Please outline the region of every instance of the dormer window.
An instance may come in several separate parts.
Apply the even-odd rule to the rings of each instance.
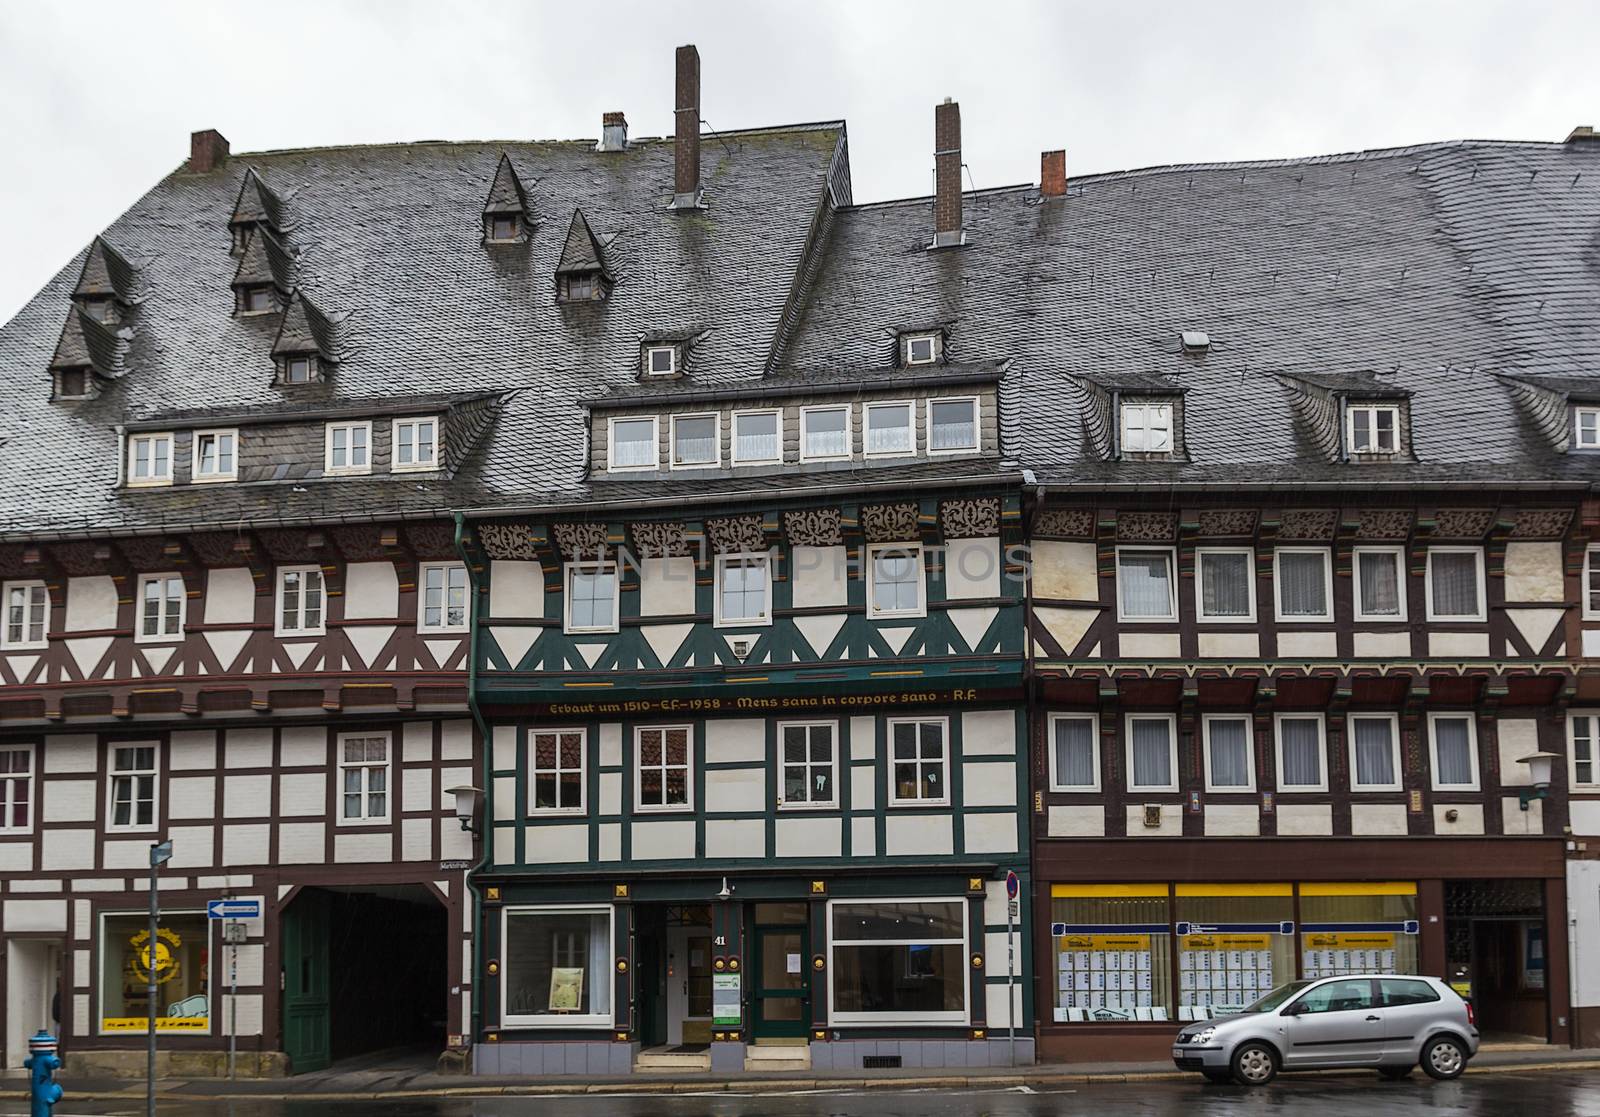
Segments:
[[[672,468],[678,468],[720,465],[720,428],[719,415],[714,414],[673,416],[671,420]]]
[[[941,356],[941,337],[936,331],[904,335],[902,341],[902,358],[904,366],[911,367],[935,364]]]
[[[1577,406],[1575,410],[1575,448],[1587,450],[1600,449],[1600,406]]]
[[[170,432],[132,435],[128,440],[127,483],[131,486],[168,485],[172,483],[172,459],[173,437]]]
[[[644,353],[645,375],[652,377],[675,376],[678,371],[678,347],[674,345],[646,346]]]
[[[231,228],[233,239],[231,251],[235,256],[243,253],[256,226],[254,222],[235,223]]]
[[[115,300],[108,297],[80,298],[80,304],[85,312],[97,321],[103,324],[116,324],[119,319],[119,313]]]
[[[1173,448],[1174,407],[1169,403],[1123,403],[1121,410],[1121,447],[1125,453],[1170,453]]]
[[[59,400],[74,400],[91,398],[92,393],[92,380],[89,368],[75,367],[54,370],[55,382],[55,398]]]
[[[1350,454],[1395,454],[1399,447],[1399,407],[1394,405],[1352,404],[1347,409],[1347,437]]]
[[[286,356],[280,360],[280,380],[282,384],[295,385],[308,384],[317,379],[317,370],[314,356],[305,354]]]
[[[929,401],[927,415],[928,453],[932,455],[975,451],[979,449],[978,420],[978,400],[970,398],[934,399]]]
[[[486,215],[487,227],[487,239],[491,242],[505,243],[518,240],[521,235],[521,224],[520,215],[513,213],[499,213]]]
[[[656,469],[657,465],[657,420],[653,415],[648,417],[614,418],[609,422],[608,470],[613,471]]]
[[[275,311],[277,307],[274,291],[270,284],[256,284],[237,287],[237,308],[240,314],[260,314]]]

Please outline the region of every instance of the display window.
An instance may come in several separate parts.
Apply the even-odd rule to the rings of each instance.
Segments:
[[[1174,914],[1178,956],[1178,1019],[1193,1020],[1239,1012],[1278,985],[1294,977],[1295,928],[1293,890],[1290,883],[1247,883],[1239,884],[1176,884]]]
[[[1416,882],[1317,882],[1300,884],[1300,941],[1302,976],[1308,979],[1363,973],[1408,974],[1418,973],[1418,916]]]
[[[863,902],[829,902],[829,938],[832,985],[829,1020],[834,1024],[916,1023],[967,1023],[967,902],[958,898]]]
[[[613,909],[609,905],[588,907],[508,908],[503,913],[502,1021],[504,1027],[611,1027],[613,1017],[611,976],[612,964]]]
[[[1170,921],[1168,887],[1164,884],[1052,885],[1051,914],[1055,961],[1055,1000],[1053,1016],[1056,1022],[1093,1022],[1159,1021],[1171,1019],[1172,995]]]
[[[156,987],[154,1006],[157,1032],[207,1033],[211,1031],[209,990],[210,962],[208,917],[203,913],[162,913],[152,944],[147,913],[102,915],[99,942],[100,966],[100,1034],[147,1033],[151,1006],[149,984],[153,964]]]

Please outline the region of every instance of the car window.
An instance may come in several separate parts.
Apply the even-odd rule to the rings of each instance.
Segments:
[[[1245,1012],[1252,1012],[1259,1013],[1272,1011],[1280,1007],[1294,995],[1311,983],[1306,980],[1296,980],[1279,987],[1246,1008]]]
[[[1398,1006],[1433,1002],[1440,999],[1432,986],[1423,981],[1384,978],[1380,980],[1381,1002],[1384,1006]]]
[[[1295,1003],[1303,1013],[1323,1013],[1369,1009],[1375,1006],[1371,979],[1343,979],[1325,983],[1309,990]]]

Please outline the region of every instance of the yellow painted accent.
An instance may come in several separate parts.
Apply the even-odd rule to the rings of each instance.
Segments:
[[[1292,885],[1287,883],[1185,884],[1181,882],[1175,886],[1175,895],[1179,897],[1224,897],[1277,896],[1288,897],[1292,895]]]
[[[1146,951],[1151,949],[1151,936],[1144,934],[1066,934],[1055,939],[1059,952],[1087,950],[1091,951],[1123,950]]]
[[[1301,883],[1300,896],[1413,896],[1417,894],[1416,882],[1400,881],[1382,882],[1329,882]]]
[[[766,682],[770,681],[769,677],[742,677],[728,678],[723,680],[724,683],[753,683]]]
[[[1272,935],[1265,933],[1252,933],[1248,934],[1208,934],[1181,936],[1179,947],[1183,950],[1237,950],[1250,949],[1254,950],[1269,949],[1272,945]]]
[[[1395,947],[1396,937],[1395,932],[1320,932],[1302,934],[1302,947],[1310,949],[1363,948],[1384,948],[1391,949]]]
[[[879,671],[870,673],[870,677],[913,677],[920,676],[924,673],[920,670]]]
[[[209,1017],[168,1017],[158,1016],[156,1022],[156,1032],[204,1032],[210,1029]],[[101,1022],[101,1030],[107,1032],[134,1032],[143,1033],[148,1030],[148,1019],[144,1017],[102,1017]]]
[[[1051,887],[1051,898],[1167,897],[1169,888],[1163,883],[1156,884],[1058,884]]]

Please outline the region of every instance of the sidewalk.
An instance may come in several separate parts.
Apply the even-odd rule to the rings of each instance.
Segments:
[[[537,1080],[388,1070],[327,1071],[285,1079],[218,1080],[214,1079],[166,1080],[159,1084],[158,1096],[175,1100],[230,1097],[269,1100],[311,1100],[643,1093],[690,1093],[884,1089],[1045,1087],[1100,1082],[1170,1079],[1200,1079],[1197,1075],[1177,1071],[1167,1062],[1046,1064],[1015,1068],[894,1070],[874,1071],[869,1078],[857,1071],[730,1075],[692,1074],[637,1074],[625,1077],[548,1076]],[[1578,1050],[1540,1046],[1485,1051],[1472,1061],[1467,1073],[1600,1070],[1600,1049]],[[66,1078],[60,1080],[69,1100],[112,1100],[144,1096],[143,1081]],[[1325,1074],[1370,1075],[1370,1070],[1317,1072]]]

